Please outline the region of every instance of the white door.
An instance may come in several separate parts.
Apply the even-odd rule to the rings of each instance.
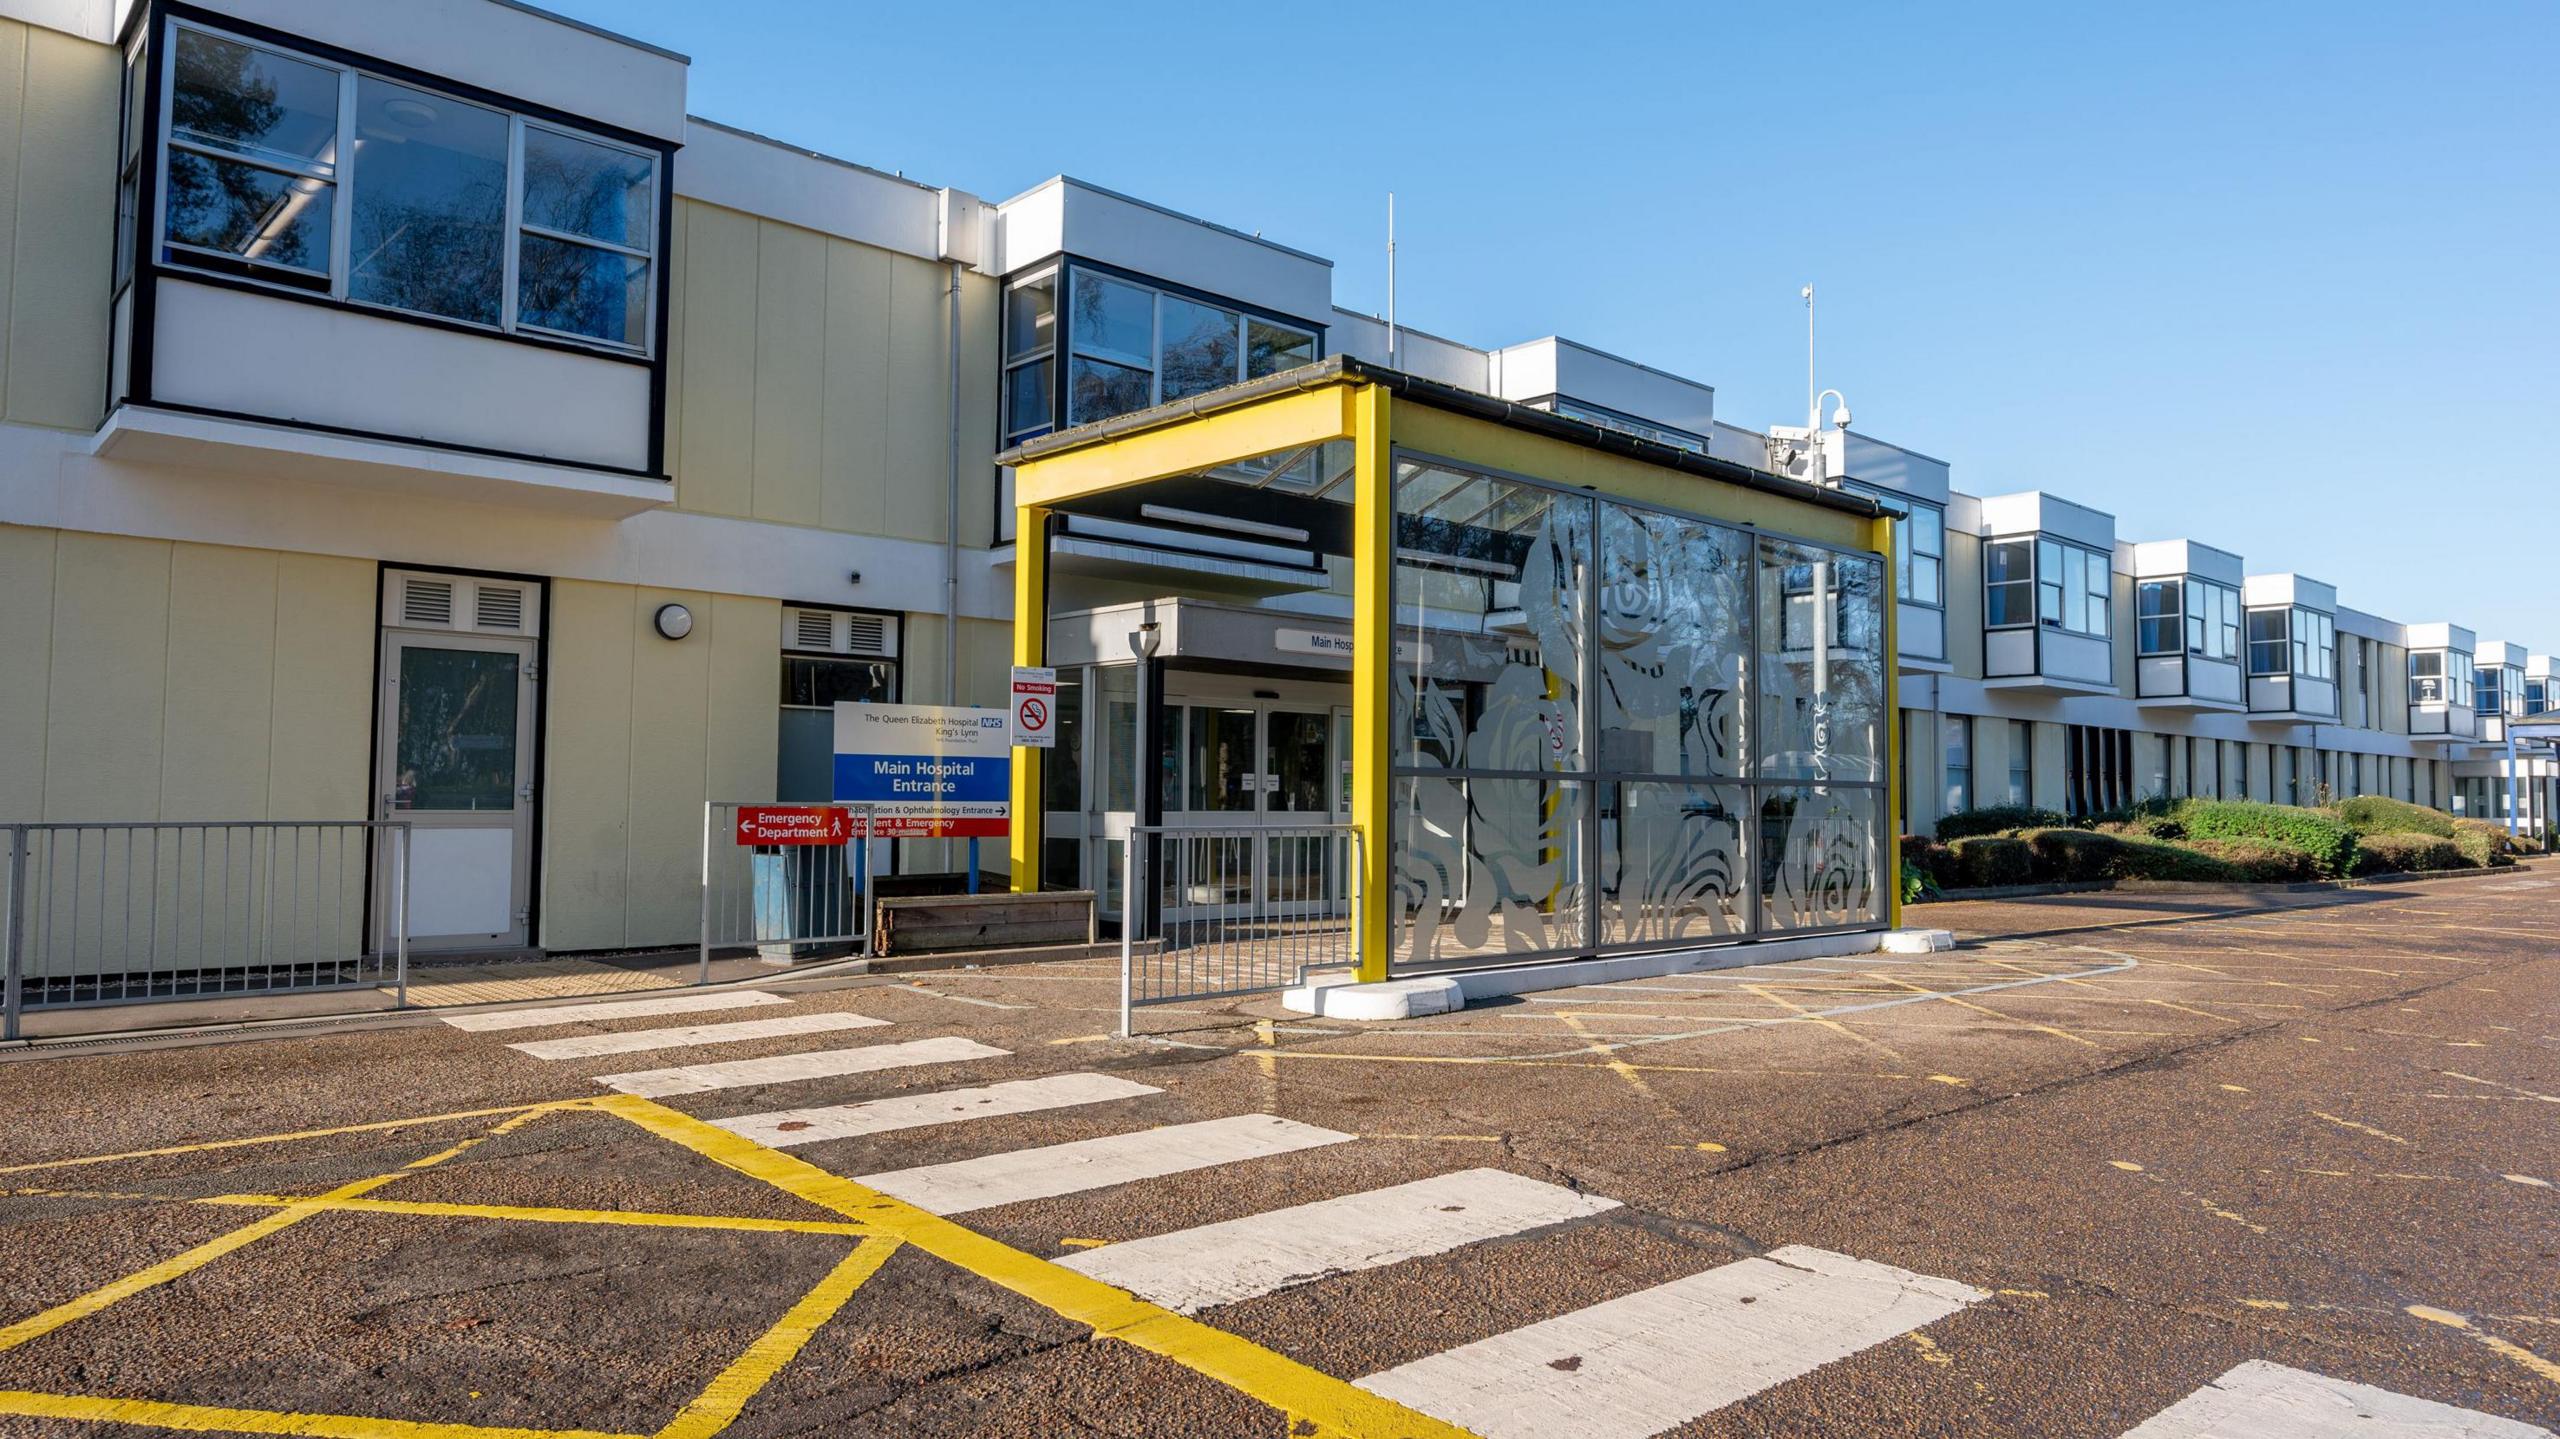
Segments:
[[[383,637],[382,739],[377,784],[382,818],[407,820],[412,827],[408,913],[412,947],[420,950],[521,947],[528,939],[528,889],[533,788],[534,640],[527,638],[389,631]]]

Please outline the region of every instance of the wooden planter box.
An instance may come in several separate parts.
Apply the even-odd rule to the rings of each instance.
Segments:
[[[1096,942],[1098,937],[1096,893],[1081,890],[1018,894],[1004,892],[975,895],[921,895],[880,898],[876,903],[878,954],[884,957],[925,953]]]

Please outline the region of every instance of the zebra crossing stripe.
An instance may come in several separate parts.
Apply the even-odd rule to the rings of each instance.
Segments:
[[[1490,1439],[1645,1439],[1849,1355],[1946,1317],[1988,1296],[1968,1286],[1813,1248],[1788,1247],[1478,1341],[1359,1380],[1360,1387]]]
[[[824,1141],[995,1116],[1034,1112],[1161,1093],[1157,1087],[1095,1073],[1066,1073],[1034,1079],[831,1106],[768,1112],[711,1121],[720,1127],[775,1149]]]
[[[619,1031],[546,1040],[511,1043],[507,1047],[534,1058],[556,1061],[605,1055],[738,1042],[884,1026],[890,1021],[842,1012],[784,1016],[713,1024]]]
[[[1009,1052],[958,1037],[938,1037],[916,1041],[649,1070],[599,1076],[597,1082],[626,1094],[648,1098],[847,1075],[919,1065],[1004,1056]]]
[[[1496,1169],[1480,1168],[1088,1250],[1055,1261],[1183,1314],[1328,1277],[1365,1270],[1604,1212],[1618,1203]]]
[[[444,1023],[460,1030],[482,1032],[785,1004],[790,1000],[760,991],[711,991],[640,1000],[549,1006],[531,1009],[438,1016]]]
[[[940,1216],[1084,1191],[1352,1140],[1352,1135],[1267,1115],[1246,1115],[1166,1127],[857,1177],[857,1182]]]
[[[2360,1439],[2555,1439],[2549,1429],[2263,1361],[2244,1362],[2127,1433],[2123,1439],[2327,1439],[2348,1434]]]

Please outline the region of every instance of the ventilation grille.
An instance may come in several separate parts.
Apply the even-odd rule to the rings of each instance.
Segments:
[[[451,582],[411,578],[403,582],[400,619],[406,624],[445,627],[452,625],[454,587]]]
[[[520,632],[524,626],[524,592],[519,588],[483,584],[478,587],[475,599],[475,622],[478,629]]]
[[[389,626],[466,633],[524,636],[532,635],[540,628],[539,587],[525,582],[393,571],[386,574],[383,623]]]
[[[896,657],[898,631],[892,617],[786,606],[783,613],[782,647],[790,650],[840,655],[891,658]]]

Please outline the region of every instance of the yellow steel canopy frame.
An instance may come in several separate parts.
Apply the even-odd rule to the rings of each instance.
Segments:
[[[1051,511],[1097,494],[1347,438],[1353,445],[1353,682],[1351,819],[1361,838],[1355,903],[1359,979],[1385,980],[1390,943],[1391,695],[1388,690],[1394,639],[1394,447],[1400,436],[1414,449],[1458,462],[1585,482],[1600,493],[1672,506],[1724,521],[1759,524],[1815,541],[1874,551],[1894,574],[1892,519],[1819,509],[1773,494],[1715,483],[1627,456],[1607,454],[1418,403],[1399,419],[1387,386],[1347,375],[1312,388],[1247,401],[1021,461],[1016,467],[1015,664],[1046,665],[1048,619],[1048,524]],[[1883,605],[1886,756],[1881,867],[1889,924],[1900,923],[1900,820],[1905,811],[1897,671],[1896,602]],[[1042,830],[1041,750],[1017,749],[1012,779],[1011,882],[1017,893],[1040,889]]]

